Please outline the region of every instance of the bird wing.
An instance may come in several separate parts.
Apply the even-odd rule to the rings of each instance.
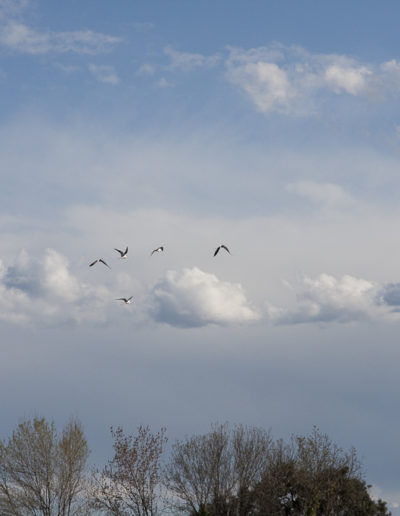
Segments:
[[[231,254],[228,248],[226,247],[228,246],[222,245],[220,246],[225,249],[229,254]]]
[[[221,246],[217,247],[217,248],[214,253],[214,258],[218,253],[219,251]]]
[[[118,298],[115,300],[121,300],[125,302],[127,302],[127,299],[125,298]]]
[[[132,295],[131,297],[126,300],[129,301],[134,297]]]
[[[124,254],[126,255],[128,252],[128,246],[127,246]]]
[[[120,250],[116,248],[113,249],[120,253],[121,256],[124,254],[123,251]]]
[[[89,264],[89,267],[91,267],[97,263],[98,262],[97,258],[96,260]]]
[[[99,258],[99,262],[103,263],[104,265],[111,269],[111,267],[104,261],[106,260],[100,259]]]

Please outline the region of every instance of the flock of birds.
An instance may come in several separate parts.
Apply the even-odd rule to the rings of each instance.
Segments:
[[[91,267],[98,263],[101,263],[110,269],[111,268],[103,258],[98,258],[88,265]],[[120,254],[120,259],[126,259],[128,254],[128,245],[124,251],[116,248],[113,249]],[[215,257],[219,252],[222,248],[223,249],[230,254],[231,254],[227,246],[221,243],[216,249],[213,256]],[[123,297],[115,299],[118,301],[122,301],[126,304],[131,304],[133,297],[132,295],[128,298]],[[164,251],[164,246],[159,246],[151,252],[150,257],[155,253],[159,253]]]

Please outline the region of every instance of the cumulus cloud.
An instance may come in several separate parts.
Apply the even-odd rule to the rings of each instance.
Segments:
[[[309,181],[297,181],[286,186],[287,191],[308,199],[313,202],[329,206],[342,205],[351,202],[353,199],[341,186],[330,183],[320,183]]]
[[[0,29],[0,45],[1,45],[13,51],[35,55],[38,54],[44,54],[50,52],[87,54],[91,55],[110,51],[114,45],[120,41],[119,38],[89,30],[65,32],[39,32],[22,23],[12,20],[3,25]]]
[[[121,81],[112,66],[89,64],[89,70],[96,79],[100,82],[113,85],[116,85]]]
[[[173,271],[168,271],[163,279],[155,285],[152,292],[153,304],[152,314],[156,321],[166,323],[172,326],[188,328],[206,326],[211,324],[226,325],[253,322],[259,319],[260,315],[249,303],[241,285],[220,280],[213,274],[204,272],[195,266],[191,269],[185,269],[180,273]]]
[[[337,64],[332,64],[326,68],[324,75],[325,80],[327,84],[334,92],[338,94],[344,91],[352,95],[356,95],[366,90],[368,77],[373,74],[369,69],[363,66],[354,67],[350,66],[345,67]]]
[[[37,322],[41,323],[99,321],[104,320],[104,309],[110,294],[106,288],[100,285],[93,286],[81,282],[70,272],[68,260],[64,256],[52,249],[47,249],[45,255],[40,259],[33,258],[24,250],[20,252],[12,265],[6,266],[0,261],[0,319],[16,323],[24,323]]]
[[[377,285],[367,280],[347,275],[337,278],[331,275],[323,273],[315,278],[303,277],[299,284],[293,287],[296,293],[297,306],[291,310],[278,308],[271,306],[268,310],[270,319],[277,324],[324,323],[347,323],[356,321],[369,320],[375,317],[378,309],[376,301]]]
[[[288,114],[304,115],[316,112],[316,101],[320,92],[353,95],[369,95],[371,91],[383,82],[378,66],[365,65],[352,58],[346,56],[331,54],[312,54],[299,47],[274,44],[270,46],[247,50],[230,48],[230,53],[226,61],[228,79],[246,93],[259,111],[265,114],[276,112]],[[385,67],[392,68],[397,73],[397,67],[393,64]]]
[[[241,67],[232,69],[230,74],[232,81],[241,86],[254,102],[261,112],[266,113],[274,110],[282,112],[288,112],[290,105],[290,100],[296,97],[297,93],[290,82],[287,73],[277,65],[273,63],[259,61],[254,63],[250,62]]]

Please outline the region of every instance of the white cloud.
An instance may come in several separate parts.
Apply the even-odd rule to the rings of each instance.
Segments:
[[[77,301],[83,293],[83,289],[79,284],[76,278],[72,276],[68,268],[68,260],[64,257],[52,249],[48,249],[45,256],[42,264],[43,278],[43,285],[45,290],[49,293],[63,300],[70,302]]]
[[[24,24],[13,22],[9,22],[6,26],[1,28],[0,33],[0,43],[5,46],[13,50],[35,54],[45,53],[50,50],[51,46],[50,38],[49,34],[42,34],[31,29]]]
[[[50,52],[57,52],[62,53],[71,52],[81,54],[89,54],[91,55],[110,51],[114,45],[120,41],[120,39],[112,36],[87,30],[83,31],[59,32],[40,32],[33,29],[24,24],[15,21],[11,21],[0,28],[0,44],[11,50],[22,53],[34,54],[42,54]]]
[[[300,283],[294,287],[297,299],[297,306],[293,310],[287,309],[279,309],[275,307],[269,307],[269,315],[272,321],[278,324],[323,323],[329,323],[333,322],[344,323],[373,319],[377,314],[376,293],[377,287],[373,282],[347,275],[337,278],[331,275],[323,273],[315,278],[303,277]]]
[[[98,81],[103,83],[115,85],[119,84],[120,80],[113,67],[111,66],[101,65],[89,64],[89,70]]]
[[[287,191],[308,199],[313,202],[319,203],[324,205],[331,206],[346,204],[352,201],[352,197],[348,194],[345,191],[341,186],[330,183],[320,183],[309,181],[297,181],[286,186]]]
[[[6,266],[0,261],[0,319],[16,323],[57,323],[70,321],[81,322],[97,322],[106,320],[104,309],[108,300],[113,298],[103,285],[92,286],[81,282],[70,272],[68,260],[59,253],[52,249],[47,249],[43,258],[39,259],[32,258],[25,250],[20,252],[12,265]]]
[[[241,67],[232,70],[230,75],[232,81],[240,86],[252,99],[261,113],[267,113],[271,111],[287,112],[289,108],[291,99],[296,96],[296,91],[291,85],[286,72],[273,63],[263,62],[259,61],[255,63],[248,63]]]
[[[204,272],[195,266],[191,269],[185,269],[180,273],[173,271],[168,271],[163,279],[156,284],[152,291],[153,301],[153,317],[159,322],[163,322],[178,327],[199,327],[211,324],[226,325],[253,322],[259,319],[259,313],[248,303],[242,285],[219,280],[214,274]]]
[[[343,55],[327,54],[312,54],[299,47],[274,44],[269,47],[262,47],[248,50],[238,49],[229,49],[230,53],[226,61],[228,79],[245,92],[260,112],[267,114],[273,112],[298,115],[308,115],[316,112],[318,97],[321,92],[330,93],[367,96],[383,82],[379,74],[379,67],[361,64],[356,60]]]
[[[363,66],[357,67],[346,66],[346,67],[334,64],[326,68],[324,76],[327,84],[337,95],[343,91],[353,95],[357,95],[366,90],[368,84],[367,81],[368,77],[372,75],[372,72],[367,68]]]
[[[206,67],[210,67],[214,66],[218,63],[220,59],[220,55],[207,56],[197,53],[180,52],[170,47],[165,47],[164,52],[170,59],[170,64],[167,69],[173,70],[177,69],[186,70],[191,70],[195,68]]]

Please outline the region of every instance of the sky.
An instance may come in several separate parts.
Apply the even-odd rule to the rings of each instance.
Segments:
[[[324,2],[313,0],[186,1],[83,0],[0,0],[0,154],[1,158],[0,221],[0,437],[6,438],[22,418],[40,414],[61,426],[72,416],[80,418],[91,448],[91,462],[99,464],[112,457],[110,425],[133,433],[139,424],[165,428],[170,441],[209,430],[214,421],[268,428],[276,438],[311,432],[314,425],[345,449],[356,447],[374,496],[385,498],[394,514],[400,514],[399,396],[400,258],[400,60],[398,40],[399,3],[389,0],[383,4],[367,0]],[[101,257],[110,267],[88,265]],[[130,250],[123,261],[114,248]],[[214,258],[214,250],[225,243],[231,254],[222,249]],[[129,306],[116,299],[132,296]],[[164,252],[150,254],[161,245]]]

